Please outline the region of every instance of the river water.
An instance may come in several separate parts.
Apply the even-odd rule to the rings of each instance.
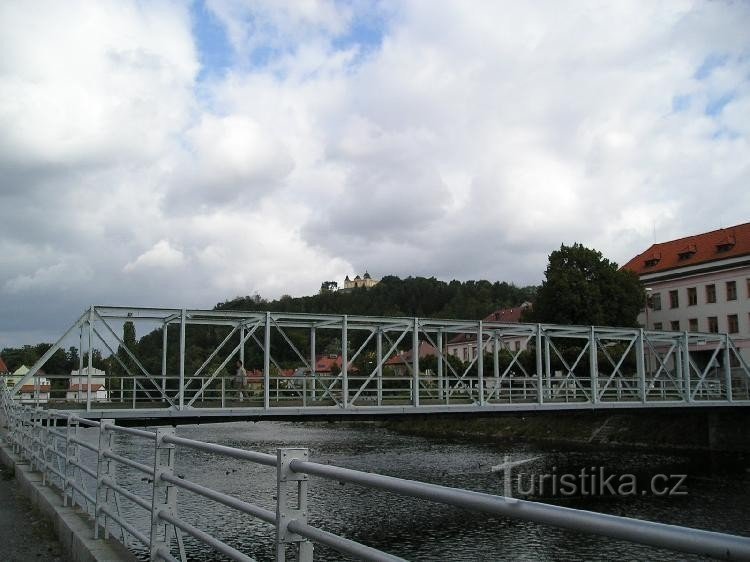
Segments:
[[[536,488],[528,499],[589,510],[750,536],[750,458],[719,459],[706,453],[669,453],[531,444],[487,443],[478,438],[447,440],[407,436],[387,430],[377,423],[238,422],[178,427],[177,435],[239,448],[274,453],[277,447],[309,447],[312,461],[495,494],[504,494],[504,478],[491,467],[509,460],[534,459],[516,470],[512,485],[528,491],[543,473],[557,476],[558,485],[562,474],[578,475],[583,468],[587,487],[596,489],[594,494],[577,493],[571,498],[551,490],[551,479]],[[491,517],[428,502],[312,477],[309,490],[310,524],[411,560],[489,561],[500,560],[696,560],[701,559],[521,521]],[[270,468],[180,448],[175,471],[182,476],[274,511],[275,471]],[[187,492],[179,491],[178,512],[182,518],[259,560],[273,560],[273,527]],[[151,465],[154,451],[141,439],[118,434],[115,449],[126,456]],[[615,485],[636,479],[640,490],[624,489],[626,496],[613,495],[590,479],[601,472],[616,474]],[[191,560],[221,560],[220,555],[186,538],[186,547]],[[118,468],[118,479],[137,489],[143,497],[149,497],[150,485],[146,480]],[[659,473],[669,477],[654,488],[657,494],[678,483],[678,475],[687,475],[676,496],[659,496],[651,492],[650,479]],[[120,508],[138,521],[138,528],[148,530],[148,515],[125,500]],[[337,553],[316,545],[315,560],[348,560]]]

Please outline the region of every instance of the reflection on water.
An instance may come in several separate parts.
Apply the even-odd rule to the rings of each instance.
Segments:
[[[560,449],[552,446],[486,443],[469,438],[459,442],[404,436],[384,429],[374,423],[351,426],[329,423],[239,422],[178,427],[179,436],[270,453],[280,446],[309,446],[312,460],[346,467],[502,495],[504,479],[490,469],[508,455],[513,459],[540,457],[521,469],[525,474],[577,473],[584,467],[604,467],[608,472],[631,473],[646,480],[656,473],[688,475],[686,497],[658,497],[648,494],[623,498],[609,496],[535,499],[583,509],[746,535],[750,534],[750,477],[747,460],[712,463],[708,454],[670,454],[588,449]],[[312,477],[309,498],[311,524],[411,560],[601,560],[612,559],[653,560],[700,559],[521,521],[490,517],[441,505]],[[274,511],[275,471],[270,468],[180,448],[175,471],[184,477]],[[180,490],[177,509],[182,518],[260,560],[273,560],[273,527]],[[154,452],[140,439],[118,434],[115,450],[129,457],[151,465]],[[147,479],[120,468],[117,477],[148,499],[151,490]],[[222,557],[186,538],[190,560],[216,560]],[[124,500],[121,508],[138,520],[138,528],[148,531],[148,513]],[[315,560],[344,560],[348,558],[316,545]]]

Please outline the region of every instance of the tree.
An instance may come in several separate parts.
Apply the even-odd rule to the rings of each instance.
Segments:
[[[570,246],[561,245],[560,249],[550,254],[544,282],[538,292],[531,316],[533,321],[566,324],[636,327],[638,315],[645,303],[645,292],[636,274],[630,271],[619,269],[617,264],[603,257],[600,252],[577,243]]]

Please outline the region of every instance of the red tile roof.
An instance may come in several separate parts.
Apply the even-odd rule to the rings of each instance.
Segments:
[[[523,304],[513,308],[496,310],[484,318],[483,321],[488,322],[519,323],[521,320],[521,316],[524,310],[531,305],[527,303],[523,303]],[[448,343],[452,344],[470,341],[476,341],[476,336],[471,334],[461,333],[450,339]]]
[[[36,389],[34,384],[21,385],[20,393],[35,393]],[[40,385],[38,388],[39,392],[44,393],[50,391],[50,385]]]
[[[0,359],[0,373],[8,373],[9,371],[7,367],[2,358],[1,356]]]
[[[411,363],[414,352],[410,349],[392,357],[385,362],[385,365],[396,365],[406,363]],[[426,342],[423,341],[419,343],[419,358],[424,358],[431,355],[433,356],[437,356],[437,351],[433,346]]]
[[[709,263],[714,261],[743,256],[750,255],[750,222],[735,226],[652,245],[644,252],[631,259],[623,268],[634,272],[639,275],[644,275],[683,267]]]
[[[74,384],[69,386],[68,391],[87,391],[88,385],[86,384]],[[105,389],[103,384],[91,384],[91,392],[95,392],[101,389]]]

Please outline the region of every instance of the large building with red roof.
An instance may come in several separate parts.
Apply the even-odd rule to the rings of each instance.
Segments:
[[[738,347],[743,348],[744,357],[750,356],[750,222],[692,236],[655,244],[630,260],[622,267],[638,274],[649,295],[649,306],[641,317],[641,322],[647,329],[700,332],[728,332]]]
[[[452,355],[465,362],[473,360],[477,355],[477,337],[470,334],[461,333],[450,339],[446,345],[447,354]],[[531,303],[525,302],[516,307],[496,310],[484,318],[483,321],[488,322],[499,322],[511,324],[520,323],[523,311],[531,306]],[[513,352],[526,349],[527,342],[525,337],[510,337],[506,336],[502,338],[502,347],[507,350]]]

